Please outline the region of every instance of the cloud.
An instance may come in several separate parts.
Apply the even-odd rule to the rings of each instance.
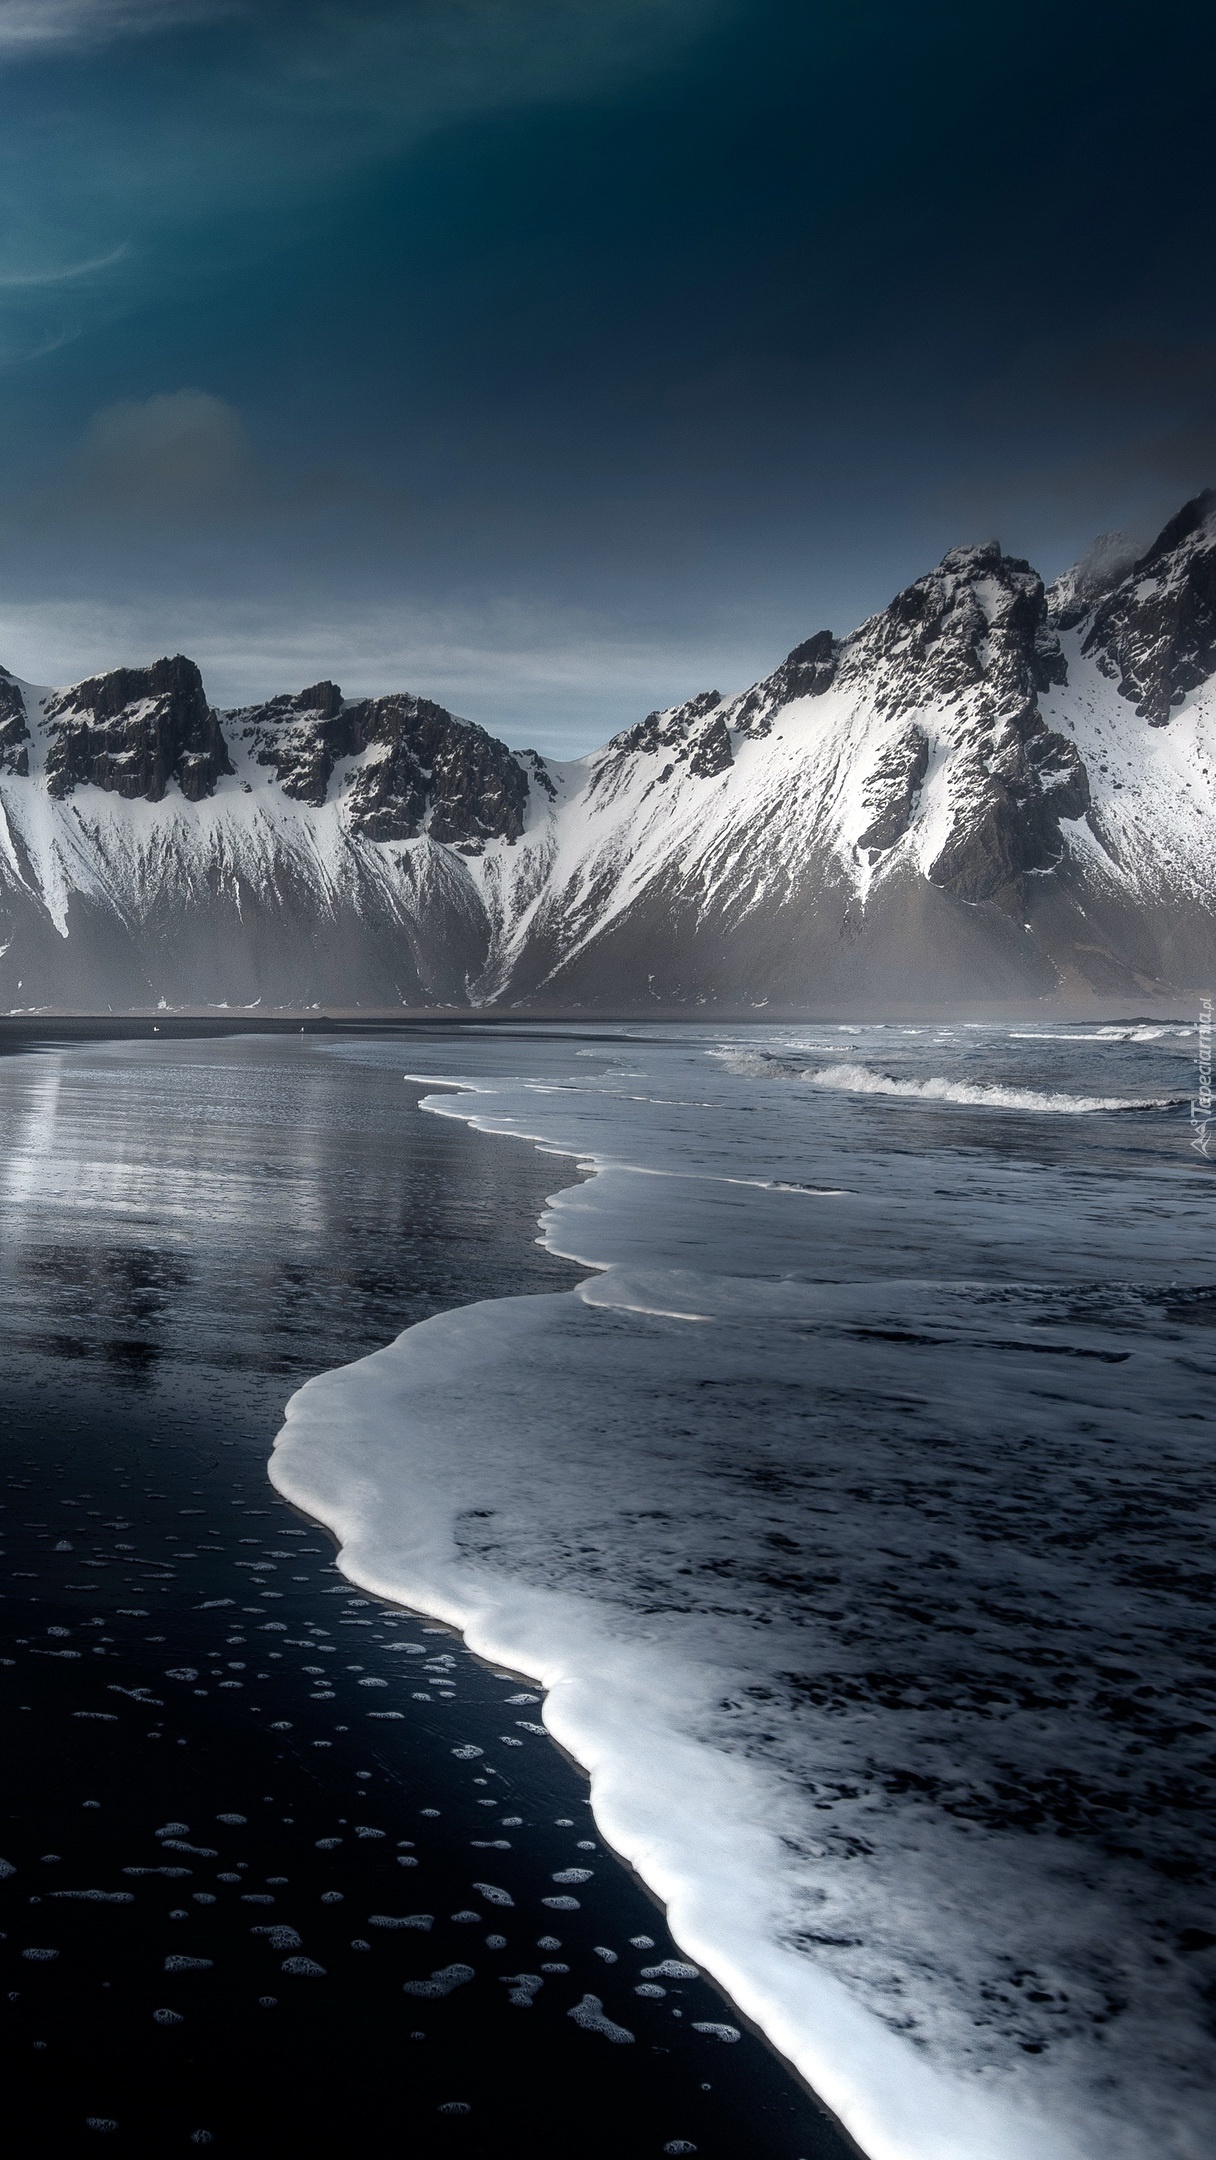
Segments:
[[[234,11],[224,0],[0,0],[0,60],[35,57],[57,47],[95,45],[126,36],[150,34]]]
[[[43,515],[52,511],[139,519],[189,519],[240,506],[259,492],[260,476],[241,417],[233,407],[206,391],[187,388],[111,405],[96,413],[63,469],[59,485],[41,496]]]
[[[200,663],[209,697],[222,707],[238,706],[328,676],[352,696],[405,688],[429,696],[513,743],[559,757],[579,756],[646,712],[710,686],[728,693],[753,680],[781,654],[781,644],[723,634],[689,638],[638,635],[635,628],[596,611],[501,599],[434,607],[401,600],[344,608],[313,592],[248,601],[182,594],[125,600],[97,598],[0,599],[0,661],[26,681],[66,683],[103,669],[146,661],[164,652],[184,651]]]
[[[12,272],[0,272],[0,290],[20,290],[46,287],[79,280],[114,266],[128,257],[130,253],[128,244],[124,243],[104,254],[60,267],[48,267]]]
[[[6,83],[0,146],[0,362],[55,349],[60,325],[45,312],[60,290],[69,291],[85,331],[150,301],[154,307],[216,275],[305,246],[319,209],[403,161],[450,127],[540,102],[594,96],[668,58],[738,5],[740,0],[0,0],[0,72]]]
[[[79,322],[54,325],[40,324],[32,325],[10,324],[0,325],[0,366],[15,366],[42,358],[73,342],[82,334]]]

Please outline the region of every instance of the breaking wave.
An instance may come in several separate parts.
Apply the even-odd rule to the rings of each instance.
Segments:
[[[818,1071],[808,1070],[801,1076],[822,1088],[925,1100],[938,1100],[982,1107],[1068,1115],[1101,1112],[1161,1110],[1172,1106],[1170,1098],[1130,1100],[1122,1097],[1077,1095],[991,1083],[965,1082],[934,1076],[923,1080],[899,1079],[857,1064],[835,1064]]]
[[[1116,1096],[1075,1094],[995,1082],[975,1082],[932,1076],[921,1079],[900,1078],[855,1062],[835,1062],[817,1069],[800,1058],[746,1047],[732,1047],[707,1053],[730,1072],[742,1078],[803,1081],[824,1089],[1055,1115],[1172,1109],[1182,1098],[1165,1097],[1132,1099]]]

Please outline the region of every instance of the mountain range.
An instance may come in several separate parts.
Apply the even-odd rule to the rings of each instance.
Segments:
[[[995,542],[957,548],[846,638],[818,631],[753,687],[725,699],[712,690],[643,719],[588,756],[564,763],[517,751],[422,696],[348,697],[330,680],[235,711],[210,706],[198,666],[180,655],[48,690],[0,670],[0,1012],[148,1010],[598,1012],[710,1011],[740,1015],[1168,998],[1209,988],[1216,977],[1216,490],[1188,502],[1143,554],[1108,536],[1052,586]]]

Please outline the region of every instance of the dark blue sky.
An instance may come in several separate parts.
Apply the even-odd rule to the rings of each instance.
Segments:
[[[570,750],[698,687],[737,688],[822,624],[847,629],[956,541],[993,534],[1053,574],[1105,529],[1148,530],[1216,473],[1211,10],[1204,4],[1042,4],[979,11],[950,0],[855,0],[847,7],[729,0],[0,0],[0,659],[44,681],[182,646],[224,703],[333,674],[349,689],[413,687],[519,741]]]

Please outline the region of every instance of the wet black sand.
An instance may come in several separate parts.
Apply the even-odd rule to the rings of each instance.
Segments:
[[[584,1780],[539,1731],[530,1689],[472,1660],[450,1632],[357,1595],[335,1569],[331,1542],[277,1499],[264,1466],[285,1398],[308,1374],[378,1347],[412,1319],[481,1296],[564,1286],[571,1273],[535,1247],[535,1217],[557,1166],[414,1110],[409,1090],[297,1042],[256,1040],[40,1053],[0,1062],[0,1107],[8,1182],[0,1228],[0,1548],[0,1694],[6,1738],[0,1832],[6,2149],[21,2155],[94,2148],[162,2155],[205,2143],[235,2153],[754,2155],[760,2160],[832,2160],[852,2149],[759,2040],[695,2029],[740,2026],[715,1989],[687,1973],[652,1901],[598,1844]]]

